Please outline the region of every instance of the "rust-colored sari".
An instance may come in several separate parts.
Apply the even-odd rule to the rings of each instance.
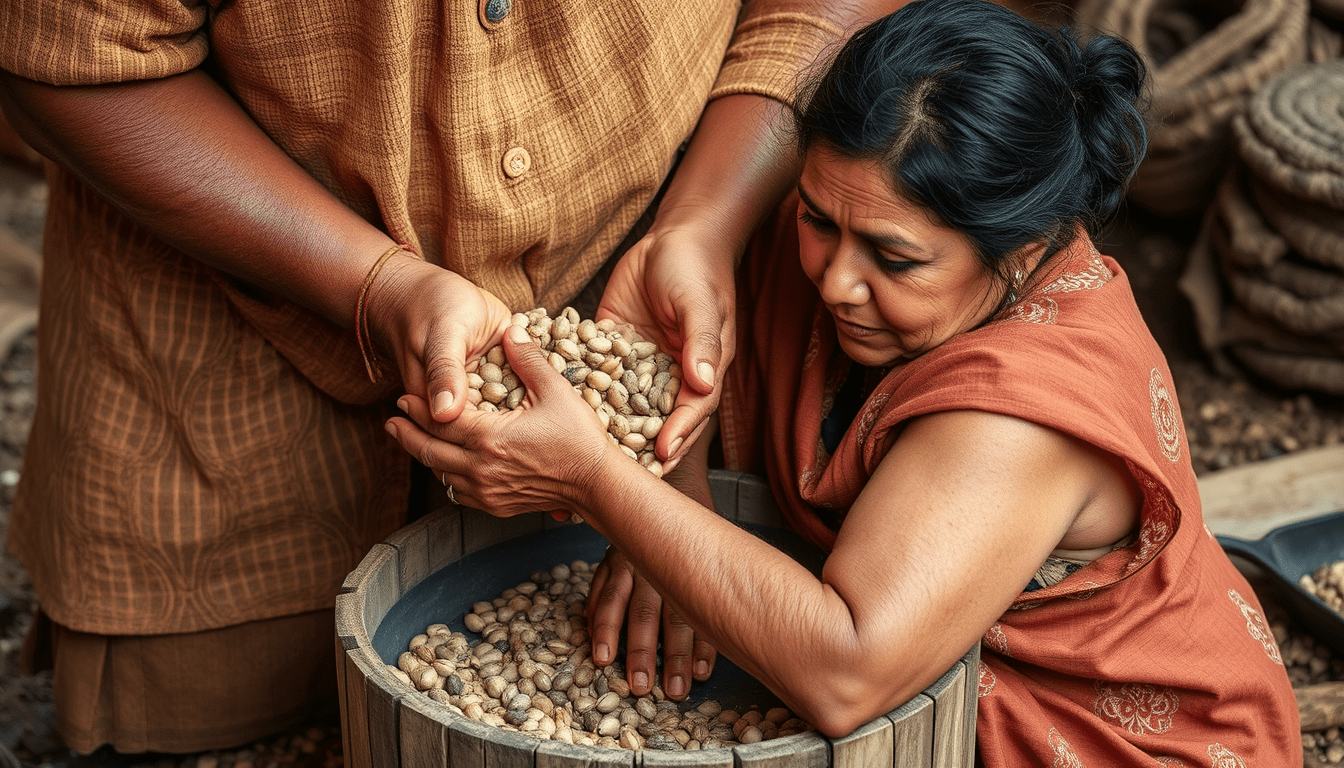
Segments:
[[[1169,369],[1137,309],[1129,283],[1115,261],[1098,254],[1084,235],[1056,256],[1044,275],[1001,317],[891,370],[877,383],[833,452],[821,440],[822,422],[851,366],[839,348],[831,317],[798,263],[794,201],[786,201],[773,228],[763,230],[748,254],[739,287],[739,351],[721,406],[724,446],[729,468],[765,471],[784,514],[797,531],[829,550],[837,535],[823,520],[841,520],[909,419],[943,410],[974,409],[1006,414],[1048,426],[1122,458],[1145,495],[1135,542],[1104,555],[1054,585],[1021,594],[984,636],[979,691],[978,747],[985,766],[1288,766],[1302,764],[1297,707],[1281,658],[1253,592],[1203,523],[1197,487]]]

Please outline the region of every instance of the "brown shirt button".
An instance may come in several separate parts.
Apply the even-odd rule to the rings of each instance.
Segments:
[[[502,164],[504,173],[510,178],[517,178],[524,174],[530,169],[531,161],[530,154],[523,147],[516,147],[509,150],[504,154]]]

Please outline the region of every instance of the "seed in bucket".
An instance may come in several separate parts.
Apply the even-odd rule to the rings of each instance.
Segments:
[[[783,707],[739,712],[712,700],[677,705],[657,686],[645,697],[632,696],[619,663],[599,668],[592,659],[584,610],[594,568],[583,560],[533,572],[528,580],[501,593],[494,601],[476,601],[462,623],[481,638],[474,641],[438,622],[413,639],[389,671],[405,684],[459,716],[536,738],[586,746],[640,750],[691,750],[723,748],[796,734],[812,728]]]

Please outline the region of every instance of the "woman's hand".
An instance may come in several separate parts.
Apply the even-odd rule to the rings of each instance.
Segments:
[[[660,629],[662,637],[663,668],[661,686],[670,699],[681,701],[689,694],[692,679],[704,682],[711,674],[717,653],[709,643],[697,638],[694,631],[640,574],[626,557],[614,546],[609,549],[594,575],[586,607],[594,661],[602,667],[615,661],[622,625],[626,625],[626,677],[634,696],[645,696],[651,691],[656,677],[656,662]]]
[[[665,423],[654,448],[665,469],[671,470],[700,435],[721,394],[721,381],[735,353],[735,267],[754,229],[767,217],[797,180],[800,164],[787,130],[778,130],[789,123],[787,107],[769,98],[752,94],[734,94],[711,100],[663,197],[652,229],[616,265],[597,314],[631,324],[681,364],[683,381],[674,410]]]
[[[392,418],[387,428],[406,450],[453,487],[455,500],[499,517],[560,509],[581,512],[592,496],[616,491],[606,487],[606,462],[633,462],[609,442],[597,416],[567,381],[547,363],[541,351],[522,328],[509,325],[503,345],[512,368],[528,392],[518,408],[501,414],[467,410],[449,424],[435,421],[425,400],[414,395],[403,396],[397,403],[409,418]],[[650,482],[658,482],[651,474],[643,472]]]
[[[447,422],[459,417],[466,403],[467,365],[498,343],[512,315],[497,297],[455,273],[407,256],[393,257],[379,273],[368,294],[368,319],[371,336],[395,357],[406,391],[427,400],[434,421]]]
[[[598,319],[607,317],[634,326],[644,338],[655,342],[662,351],[673,356],[681,366],[682,384],[673,413],[668,416],[654,448],[666,470],[671,470],[702,431],[707,418],[715,411],[722,392],[718,385],[735,353],[735,313],[734,268],[737,246],[688,227],[660,231],[656,224],[653,231],[640,240],[622,257],[612,273],[598,311]]]

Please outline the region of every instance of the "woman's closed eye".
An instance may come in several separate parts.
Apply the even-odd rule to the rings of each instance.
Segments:
[[[875,251],[874,253],[877,264],[883,271],[890,273],[898,273],[907,271],[917,266],[920,262],[903,258],[896,255],[886,256],[880,251]]]
[[[838,228],[834,221],[815,215],[806,209],[802,209],[799,215],[799,220],[820,233],[834,233]]]

